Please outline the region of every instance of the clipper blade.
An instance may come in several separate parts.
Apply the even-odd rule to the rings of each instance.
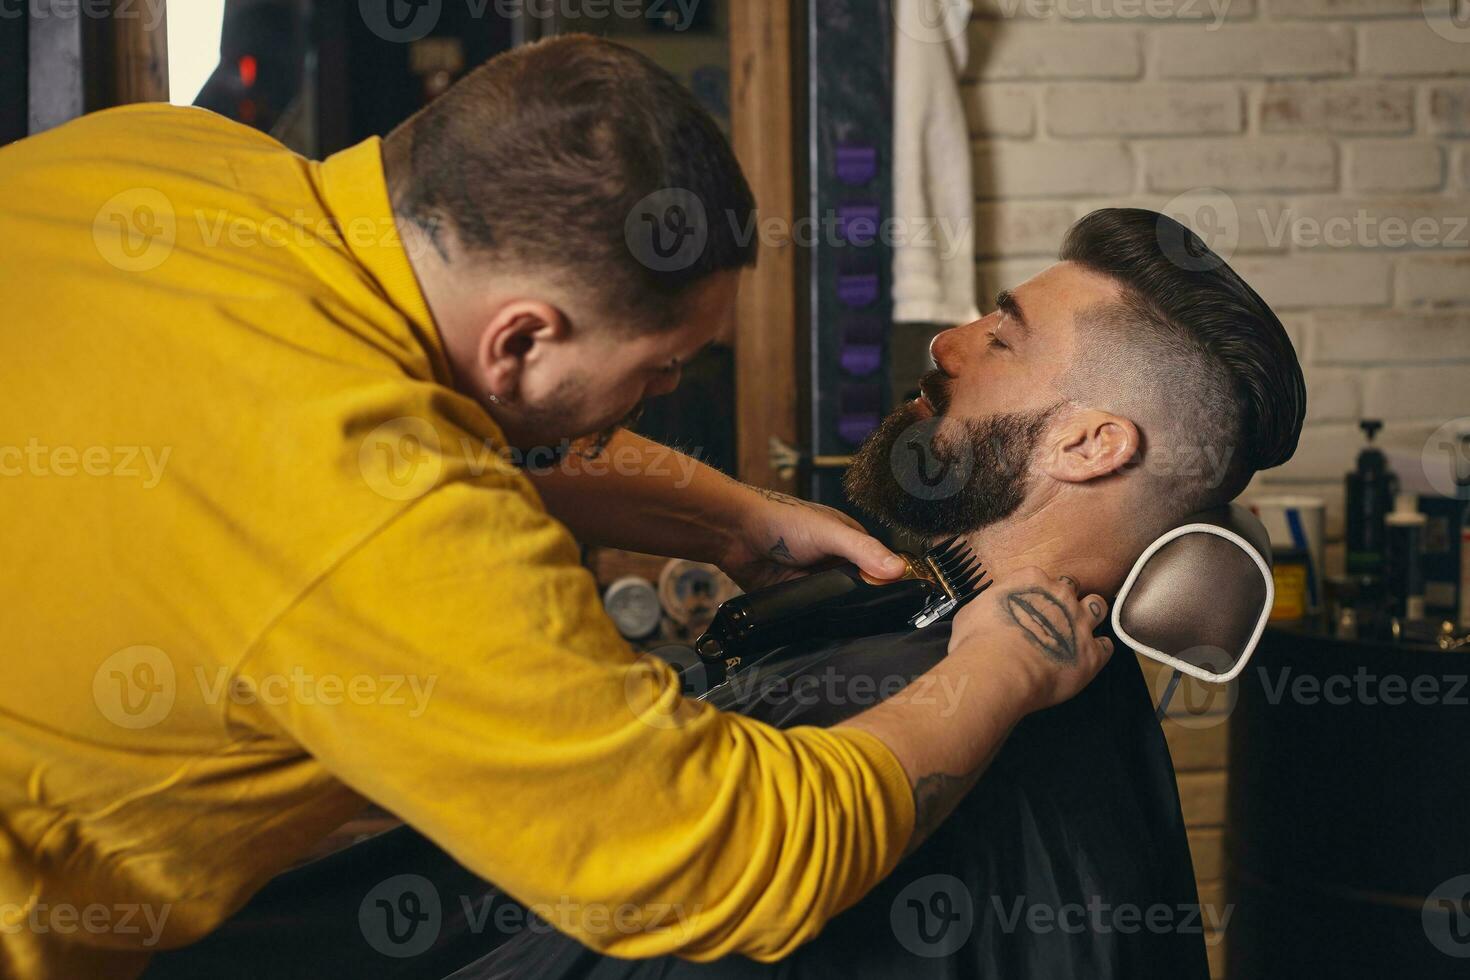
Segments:
[[[982,563],[965,542],[956,535],[934,545],[922,558],[923,563],[932,574],[932,581],[943,591],[933,599],[910,621],[915,628],[924,628],[947,617],[960,606],[985,590],[991,583]]]

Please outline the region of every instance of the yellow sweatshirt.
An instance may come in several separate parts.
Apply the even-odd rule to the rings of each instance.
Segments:
[[[6,647],[0,695],[0,976],[36,978],[137,975],[152,951],[198,940],[370,798],[415,826],[468,866],[588,945],[620,956],[779,957],[812,936],[896,864],[913,824],[909,786],[895,758],[876,738],[851,730],[777,730],[682,699],[670,669],[635,658],[606,618],[571,538],[503,455],[501,433],[477,403],[452,391],[444,352],[391,216],[377,139],[314,164],[256,132],[200,110],[138,105],[97,114],[0,150],[0,626]]]

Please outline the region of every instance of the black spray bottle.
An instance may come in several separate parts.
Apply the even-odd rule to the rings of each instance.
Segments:
[[[1373,439],[1383,423],[1375,419],[1366,419],[1358,423],[1368,443],[1358,455],[1355,469],[1346,475],[1346,565],[1349,576],[1370,578],[1376,581],[1383,576],[1386,538],[1385,519],[1393,507],[1398,485],[1397,476],[1389,469],[1385,455],[1373,445]]]

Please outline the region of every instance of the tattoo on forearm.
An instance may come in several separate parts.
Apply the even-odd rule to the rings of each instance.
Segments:
[[[942,772],[929,774],[918,778],[913,789],[915,814],[913,831],[904,855],[911,853],[938,828],[958,804],[959,800],[971,789],[978,778],[980,769],[962,777]]]
[[[774,559],[782,562],[794,564],[795,559],[784,540],[783,535],[769,550],[768,554]]]
[[[1010,592],[1005,601],[1006,611],[1028,639],[1049,658],[1059,663],[1072,664],[1077,661],[1077,649],[1075,625],[1070,611],[1048,592],[1037,587]]]
[[[920,777],[913,789],[915,816],[913,836],[921,840],[927,838],[938,826],[954,804],[954,799],[960,792],[957,784],[963,783],[962,778],[946,773],[935,773]]]

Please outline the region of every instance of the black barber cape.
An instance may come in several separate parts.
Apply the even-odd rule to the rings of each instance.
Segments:
[[[159,958],[149,976],[260,976],[250,964],[279,976],[451,977],[455,980],[679,980],[957,978],[1008,980],[1188,980],[1208,978],[1203,926],[1170,758],[1140,667],[1122,646],[1097,678],[1073,700],[1023,719],[973,790],[940,829],[869,895],[830,922],[821,935],[778,964],[761,964],[738,956],[702,965],[668,957],[632,962],[595,954],[524,913],[513,901],[454,865],[434,846],[405,827],[281,877],[237,917],[198,947]],[[711,702],[782,727],[836,724],[902,687],[946,656],[948,623],[922,631],[788,647],[710,697]],[[421,951],[387,936],[375,918],[369,893],[387,880],[433,883],[438,909],[434,942]],[[954,693],[936,684],[909,694],[952,705]]]

